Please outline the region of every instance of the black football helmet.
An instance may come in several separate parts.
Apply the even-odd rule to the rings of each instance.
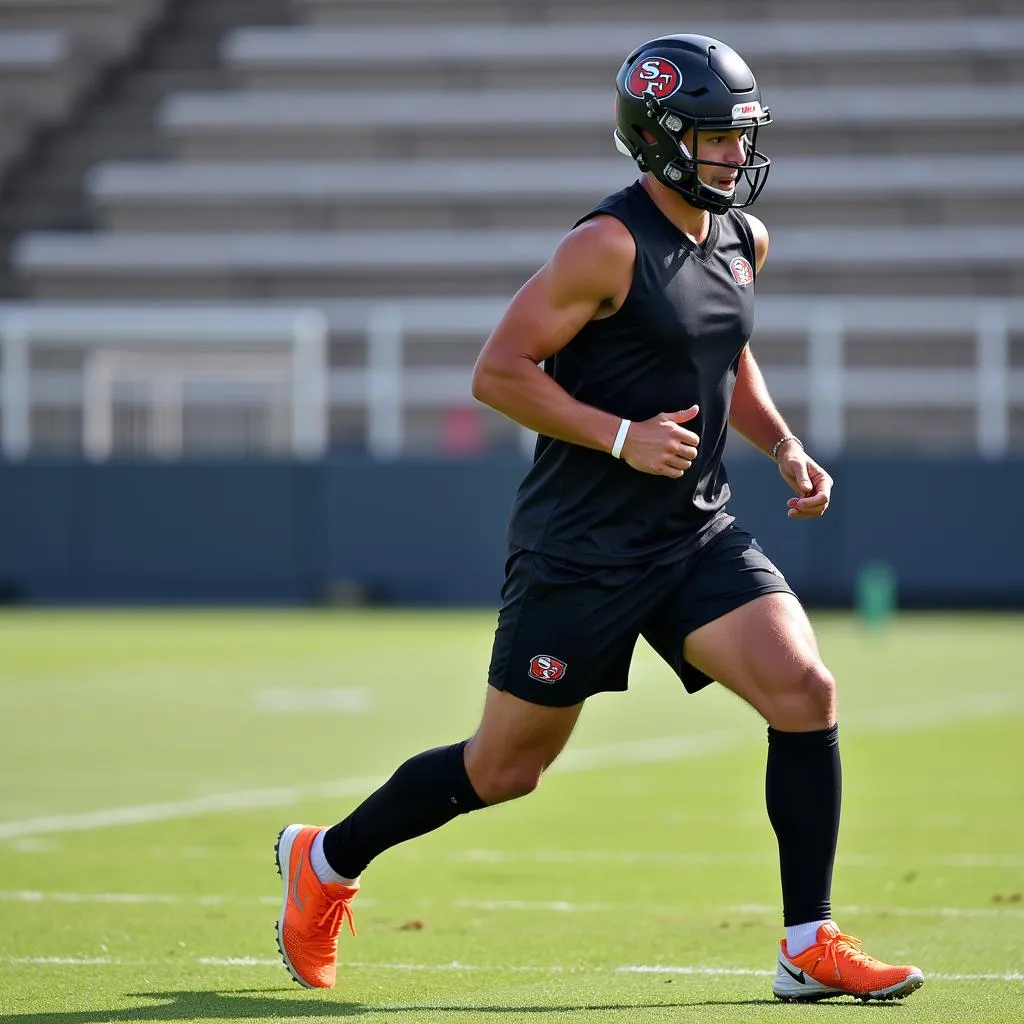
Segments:
[[[764,188],[771,161],[756,149],[757,131],[772,120],[769,110],[762,105],[760,91],[748,65],[730,46],[708,36],[680,34],[660,37],[644,43],[628,56],[617,76],[615,143],[620,152],[635,159],[641,171],[649,171],[664,185],[680,194],[693,206],[716,213],[752,204]],[[698,131],[712,129],[746,129],[746,161],[740,166],[736,190],[729,191],[713,188],[699,179],[699,165],[734,168],[738,166],[699,159]],[[693,127],[692,153],[682,142],[684,134]]]

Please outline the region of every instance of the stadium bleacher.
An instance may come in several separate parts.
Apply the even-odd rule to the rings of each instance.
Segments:
[[[604,92],[630,46],[677,27],[664,21],[639,24],[608,23],[505,25],[499,31],[479,25],[423,26],[414,33],[398,34],[391,28],[308,26],[238,29],[225,39],[222,51],[225,66],[242,87],[257,90],[363,89],[378,74],[389,91],[401,88],[522,87],[593,88]],[[923,80],[948,83],[975,81],[982,61],[986,81],[1024,80],[1024,20],[978,18],[969,20],[915,20],[864,21],[717,21],[701,24],[701,33],[726,40],[756,65],[761,86],[864,84],[878,71],[891,83],[915,84]]]
[[[159,123],[184,159],[265,159],[287,154],[293,158],[325,159],[478,157],[485,154],[510,158],[532,152],[557,157],[595,158],[609,154],[611,133],[607,90],[560,89],[554,104],[550,91],[531,88],[486,91],[446,90],[387,91],[367,90],[187,93],[172,97],[159,111]],[[780,114],[770,133],[775,154],[873,153],[881,157],[891,153],[916,153],[937,147],[937,136],[955,125],[957,146],[986,151],[1013,151],[1024,117],[1019,99],[1024,83],[1017,86],[935,86],[923,98],[920,87],[871,85],[775,88],[768,104]]]
[[[772,230],[772,253],[758,292],[810,311],[824,301],[949,298],[1007,300],[1024,290],[1024,168],[1024,21],[1014,0],[938,0],[925,19],[911,0],[823,5],[804,0],[736,4],[736,21],[723,25],[720,4],[687,4],[687,25],[677,25],[670,3],[542,0],[525,5],[495,0],[293,0],[297,26],[246,25],[244,4],[220,48],[226,89],[174,92],[158,108],[155,127],[177,158],[161,162],[100,161],[82,182],[99,230],[90,233],[28,232],[15,242],[11,259],[32,297],[48,302],[295,302],[320,306],[362,298],[393,307],[428,297],[452,308],[507,299],[544,259],[561,233],[599,197],[634,179],[634,167],[611,148],[611,79],[628,47],[665,29],[718,33],[749,57],[777,119],[761,140],[775,162],[768,188],[756,209]],[[880,370],[902,358],[925,371],[942,350],[873,324],[870,345],[853,342],[859,325],[846,321],[845,360],[874,359]],[[925,442],[934,408],[889,395],[901,443]],[[1007,445],[1024,444],[1024,422],[1012,387],[1006,394]],[[878,421],[853,410],[844,437],[880,443]],[[1008,373],[1024,365],[1024,352],[1011,317],[1001,342]],[[764,348],[768,367],[811,356],[774,338]],[[409,410],[424,437],[439,437],[441,410]],[[334,443],[359,443],[359,427],[343,415],[331,423]],[[787,392],[784,410],[799,423],[806,419],[807,401]],[[415,357],[447,363],[441,338]],[[454,345],[464,371],[472,348]],[[482,413],[493,436],[512,436]],[[971,338],[943,342],[974,353]]]
[[[142,31],[157,19],[167,0],[0,0],[0,32],[32,30],[53,30],[69,34],[97,53],[113,56],[123,56],[134,48]]]
[[[13,31],[0,34],[0,113],[2,120],[0,127],[0,173],[22,152],[34,131],[61,116],[77,95],[85,69],[84,62],[73,50],[71,38],[65,33],[58,31]]]
[[[104,68],[125,55],[162,10],[164,0],[76,0],[0,0],[0,176],[27,148],[38,131],[64,121]]]
[[[130,233],[48,234],[24,237],[14,248],[14,257],[25,272],[34,274],[40,298],[148,299],[342,297],[364,295],[511,294],[542,264],[558,242],[562,231],[506,230],[330,232]],[[771,246],[773,292],[779,288],[851,294],[893,294],[934,289],[946,294],[973,295],[1024,291],[1024,233],[1013,227],[878,227],[808,227],[781,232]]]
[[[150,231],[299,230],[315,227],[356,230],[492,227],[546,228],[570,224],[596,200],[635,179],[633,167],[620,157],[588,160],[550,159],[417,161],[414,175],[404,161],[256,161],[111,163],[95,166],[84,186],[103,228],[115,232]],[[759,213],[769,222],[795,226],[820,224],[821,210],[807,198],[827,199],[831,224],[862,225],[869,216],[889,224],[931,224],[948,220],[953,212],[973,224],[1002,224],[1024,216],[1024,154],[999,154],[985,158],[991,183],[984,193],[964,192],[963,183],[975,167],[971,157],[936,154],[879,158],[857,156],[780,158],[773,165],[770,190],[759,200]]]
[[[503,25],[525,22],[619,23],[644,21],[661,25],[665,31],[692,31],[698,22],[721,24],[723,7],[714,0],[688,0],[684,11],[689,26],[679,27],[680,9],[673,0],[633,0],[628,5],[614,0],[488,0],[302,0],[293,0],[294,7],[308,20],[318,24],[371,24],[397,26],[410,25],[496,23]],[[913,0],[839,0],[825,5],[818,0],[732,0],[727,14],[736,22],[777,20],[840,21],[859,16],[866,18],[913,18],[922,8]],[[1020,12],[1017,0],[932,0],[928,7],[928,18],[977,17],[989,14],[1010,15]]]

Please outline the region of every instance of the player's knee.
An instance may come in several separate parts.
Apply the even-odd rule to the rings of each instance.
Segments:
[[[480,797],[489,805],[504,802],[526,796],[538,788],[542,774],[542,768],[532,764],[524,763],[495,768],[482,772],[479,779],[473,778],[473,785]]]
[[[835,679],[821,660],[808,663],[795,672],[785,685],[777,690],[777,698],[773,703],[771,726],[783,730],[801,730],[827,728],[835,722]]]

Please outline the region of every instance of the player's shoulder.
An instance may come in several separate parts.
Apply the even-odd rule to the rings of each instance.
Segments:
[[[597,212],[571,229],[563,241],[575,249],[602,257],[618,258],[627,257],[630,261],[635,257],[636,245],[632,232],[622,220],[612,214],[604,212]]]
[[[757,267],[759,270],[767,255],[770,239],[766,225],[759,218],[745,210],[738,210],[739,215],[746,219],[750,227],[754,242],[755,252],[757,259]]]
[[[636,245],[633,235],[624,223],[612,215],[597,213],[573,228],[560,242],[551,261],[559,274],[586,278],[590,280],[615,283],[626,275],[631,275],[636,257]]]
[[[746,219],[755,235],[761,233],[767,236],[767,228],[762,220],[745,209],[737,211]]]

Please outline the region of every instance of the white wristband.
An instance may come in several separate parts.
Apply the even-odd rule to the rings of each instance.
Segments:
[[[611,454],[614,458],[619,459],[632,421],[628,419],[623,418],[620,423],[613,445],[611,449]]]

